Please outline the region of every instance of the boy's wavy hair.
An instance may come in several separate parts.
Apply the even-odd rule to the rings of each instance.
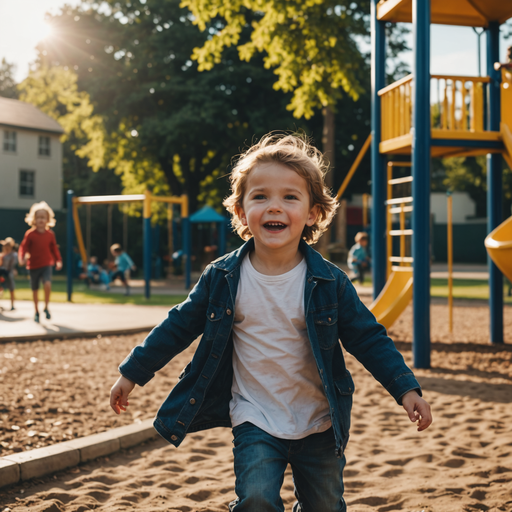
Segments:
[[[338,207],[338,203],[324,183],[324,178],[328,168],[328,164],[320,151],[313,146],[305,135],[299,134],[271,133],[264,136],[260,141],[238,157],[230,176],[231,188],[231,195],[224,200],[223,204],[232,216],[232,222],[234,229],[243,240],[248,240],[253,236],[248,227],[243,225],[237,213],[237,208],[243,207],[242,203],[245,192],[248,176],[256,166],[267,163],[278,163],[294,171],[307,181],[310,197],[310,207],[318,206],[319,212],[316,222],[311,226],[305,226],[301,236],[309,245],[317,242],[332,220]]]
[[[48,222],[45,227],[50,228],[56,226],[56,221],[54,212],[50,206],[44,201],[38,203],[34,203],[31,207],[29,213],[25,217],[25,221],[29,226],[33,227],[35,224],[35,216],[37,211],[43,210],[48,213]]]

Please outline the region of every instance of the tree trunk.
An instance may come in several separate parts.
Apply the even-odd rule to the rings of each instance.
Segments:
[[[334,112],[330,106],[323,108],[323,123],[322,146],[324,157],[330,162],[329,170],[325,177],[325,183],[329,189],[332,189],[334,181],[333,176],[335,164],[335,123]],[[328,246],[330,245],[331,235],[331,228],[329,227],[315,245],[315,249],[325,257],[328,257]]]

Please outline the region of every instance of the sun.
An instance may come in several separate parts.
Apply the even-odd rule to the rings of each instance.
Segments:
[[[38,41],[40,41],[44,40],[48,38],[52,35],[53,31],[53,29],[51,25],[47,22],[43,21],[39,23],[34,27],[35,37],[36,35]]]

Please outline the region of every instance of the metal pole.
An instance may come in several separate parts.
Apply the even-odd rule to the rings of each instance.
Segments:
[[[226,227],[227,219],[219,223],[219,254],[218,252],[219,257],[224,255],[226,252]]]
[[[384,22],[377,20],[377,5],[380,0],[371,0],[371,34],[372,52],[371,65],[372,133],[371,155],[372,167],[372,188],[373,210],[371,227],[372,255],[373,262],[372,266],[373,282],[373,298],[376,299],[385,285],[387,264],[386,259],[386,181],[385,158],[379,151],[379,147],[381,140],[381,102],[377,92],[385,86],[386,68],[385,39],[385,29]]]
[[[87,204],[86,207],[86,250],[87,260],[83,266],[84,271],[88,270],[87,269],[87,265],[90,259],[91,255],[91,204]]]
[[[67,279],[67,301],[72,303],[73,279],[73,257],[74,235],[73,205],[73,199],[74,193],[72,190],[68,190],[67,195],[67,224],[66,228],[67,236],[66,261]]]
[[[112,204],[108,204],[107,209],[107,257],[110,258],[111,256],[110,248],[112,245]],[[125,250],[128,248],[124,247],[122,248]]]
[[[123,209],[123,246],[124,250],[127,250],[128,246],[128,220],[127,209],[126,205]]]
[[[414,62],[413,66],[414,80],[412,160],[413,182],[412,181],[413,211],[413,277],[414,281],[413,296],[413,349],[414,367],[419,368],[430,368],[430,362],[430,172],[430,140],[431,136],[430,97],[430,15],[431,9],[430,0],[413,0],[413,48]]]
[[[490,131],[499,132],[501,119],[500,90],[501,72],[494,70],[494,63],[499,61],[499,22],[490,22],[486,31],[487,53],[487,73],[491,80],[488,87],[489,95],[488,107],[489,117],[488,127]],[[488,232],[494,230],[502,221],[502,158],[500,154],[487,154],[487,204]],[[503,275],[488,256],[489,278],[490,339],[492,344],[500,344],[504,343],[503,334]]]
[[[191,253],[190,249],[191,241],[191,226],[190,221],[188,217],[184,217],[182,220],[182,231],[183,253],[185,270],[185,287],[187,290],[190,288],[191,280]]]
[[[151,193],[146,189],[144,196],[145,195],[143,206],[143,265],[145,285],[145,298],[149,299],[151,295],[150,283],[151,275],[151,258],[152,254],[151,247]]]
[[[448,275],[448,296],[449,318],[449,332],[453,333],[453,218],[452,214],[453,208],[453,199],[450,191],[447,195],[447,243]]]

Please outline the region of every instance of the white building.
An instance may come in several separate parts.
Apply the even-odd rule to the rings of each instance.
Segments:
[[[453,192],[452,197],[452,220],[453,224],[464,224],[485,223],[487,219],[476,219],[476,206],[475,201],[471,198],[467,192]],[[446,193],[438,192],[434,192],[430,194],[431,211],[435,224],[447,224],[447,197]]]
[[[62,210],[62,146],[59,137],[65,132],[60,124],[30,104],[15,100],[0,97],[0,209],[4,212],[3,219],[8,209],[12,215],[15,210],[26,212],[34,202],[45,201],[55,210]]]

